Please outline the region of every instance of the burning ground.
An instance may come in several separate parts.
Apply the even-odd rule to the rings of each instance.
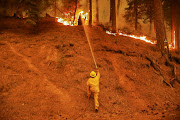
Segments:
[[[90,71],[95,69],[94,63],[90,51],[85,33],[82,26],[64,26],[58,23],[53,23],[42,19],[37,29],[38,34],[30,34],[27,26],[23,25],[23,20],[11,19],[3,20],[4,24],[0,33],[0,120],[19,120],[23,119],[28,120],[49,120],[74,119],[81,114],[87,105],[86,111],[78,119],[96,120],[107,119],[115,120],[119,119],[130,120],[138,120],[142,119],[149,120],[178,120],[180,117],[180,86],[177,81],[173,81],[173,89],[162,81],[163,79],[170,84],[173,77],[171,67],[165,65],[165,61],[155,46],[145,42],[122,36],[117,36],[109,35],[99,27],[95,27],[87,28],[87,33],[91,41],[97,63],[101,74],[100,85],[100,94],[99,98],[100,104],[99,112],[95,114],[93,98],[91,98],[87,104],[86,87],[86,82],[89,76]],[[180,78],[180,66],[178,60],[174,59],[172,61],[176,66],[177,77]],[[154,61],[163,75],[164,79],[162,77],[157,70],[153,68],[151,61],[147,57]],[[176,58],[180,57],[178,54],[172,53]]]

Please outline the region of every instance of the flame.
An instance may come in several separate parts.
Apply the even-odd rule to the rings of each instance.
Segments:
[[[67,26],[68,25],[73,26],[72,22],[70,21],[66,21],[62,18],[56,17],[57,18],[57,22],[62,23],[62,24]]]
[[[131,37],[132,38],[141,40],[151,44],[156,44],[156,42],[148,39],[147,38],[146,36],[142,36],[130,35],[123,33],[119,32],[121,33],[113,33],[110,31],[106,31],[106,33],[112,35],[116,36],[117,34],[121,36]]]
[[[174,50],[175,48],[175,39],[176,41],[175,30],[174,33],[174,43],[173,41],[174,45]]]
[[[106,31],[106,33],[111,35],[118,36],[116,35],[124,36],[132,38],[141,40],[151,44],[155,44],[157,43],[156,41],[147,39],[147,37],[145,36],[139,36],[126,34],[121,32],[117,33],[113,33],[110,31]],[[63,18],[57,17],[55,18],[57,18],[57,22],[62,23],[62,24],[68,26],[66,25],[73,26],[77,26],[78,24],[78,20],[76,21],[74,21],[74,23],[71,21],[67,21],[66,19],[66,22]],[[89,18],[87,11],[85,14],[84,11],[80,11],[78,14],[78,19],[81,14],[81,18],[85,19],[84,20],[84,24],[87,25],[88,23],[88,16]],[[169,43],[169,48],[171,49],[175,49],[175,30],[174,33],[174,39],[172,43],[170,45]],[[73,16],[72,19],[74,18]]]
[[[79,16],[81,13],[81,17],[86,20],[89,20],[87,19],[88,13],[86,12],[85,14],[82,10],[80,13],[79,11]],[[83,15],[83,13],[84,13],[84,14]]]
[[[74,20],[69,21],[67,20],[62,19],[64,18],[56,17],[57,18],[57,22],[62,23],[62,24],[67,26],[67,25],[71,26],[75,26],[78,25],[78,20],[76,21],[73,22],[75,23],[71,22]],[[85,14],[84,11],[80,11],[78,14],[78,19],[81,14],[82,19],[83,18],[85,22],[86,25],[88,22],[88,13],[86,12]],[[72,20],[74,18],[72,15]]]
[[[171,49],[175,49],[175,38],[176,40],[175,35],[175,30],[174,32],[174,38],[172,42],[172,43],[169,44],[169,48]]]

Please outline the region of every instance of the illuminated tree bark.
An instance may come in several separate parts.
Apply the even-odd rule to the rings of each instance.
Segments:
[[[176,24],[176,22],[175,15],[176,17],[175,12],[175,0],[172,0],[171,2],[171,6],[172,20],[172,25],[171,32],[172,30],[171,37],[171,42],[174,48],[175,46],[174,47],[175,40],[174,42],[175,38],[175,30],[176,26],[175,28]]]
[[[154,0],[154,9],[155,19],[156,33],[157,45],[160,50],[164,56],[164,54],[168,54],[169,49],[168,42],[166,42],[166,44],[163,43],[167,40],[166,36],[166,32],[164,22],[164,18],[162,6],[162,0]],[[163,45],[167,45],[165,46]]]
[[[176,49],[177,47],[176,51],[180,53],[180,21],[177,22],[176,31]],[[180,14],[178,18],[180,19]]]
[[[176,51],[180,53],[180,10],[178,13],[177,20],[178,18],[176,29],[176,47],[177,47]]]
[[[179,21],[180,17],[179,13],[180,15],[179,11],[180,13],[179,6],[180,2],[177,0],[172,0],[171,3],[172,17],[172,38],[171,42],[172,42],[174,46],[176,51],[179,52],[180,52],[180,34],[179,36],[180,29],[179,31],[180,28],[178,27],[180,27],[179,23],[180,25],[180,19]]]

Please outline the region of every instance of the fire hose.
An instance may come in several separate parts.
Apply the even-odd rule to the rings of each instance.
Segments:
[[[89,95],[86,103],[84,109],[82,113],[77,116],[78,117],[73,118],[73,120],[75,120],[81,117],[86,111],[86,109],[88,105],[90,99],[90,95]],[[111,113],[112,114],[113,113],[111,109],[108,108],[104,105],[103,105],[102,101],[99,101],[99,104],[107,110],[107,112]],[[77,89],[85,93],[87,92],[81,89],[82,88],[74,87]],[[91,95],[91,97],[92,97],[92,96]]]
[[[91,45],[89,38],[88,34],[87,36],[87,31],[84,24],[84,21],[82,19],[83,23],[82,21],[84,29],[86,37],[87,37],[87,39],[90,49],[93,59],[96,69],[97,69],[97,65],[94,55]]]
[[[88,40],[87,38],[91,52],[94,62],[94,63],[97,70],[97,65],[94,55],[90,42],[89,38]],[[85,31],[85,33],[86,33],[86,32]]]
[[[73,119],[75,120],[82,116],[85,112],[89,102],[90,96],[88,94],[88,98],[86,104],[86,105],[82,113],[75,118]]]
[[[90,48],[91,54],[96,68],[97,70],[97,65],[94,55],[91,45],[89,38],[87,34],[87,33],[86,29],[84,25],[84,21],[82,20],[83,21],[83,25],[86,37],[87,37],[88,44]],[[90,99],[90,95],[88,95],[88,99],[87,100],[86,105],[83,111],[80,115],[73,119],[75,120],[82,116],[85,112],[88,105],[89,99]]]

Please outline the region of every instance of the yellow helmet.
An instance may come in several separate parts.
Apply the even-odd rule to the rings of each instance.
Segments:
[[[96,77],[96,74],[93,70],[90,74],[91,77]]]

